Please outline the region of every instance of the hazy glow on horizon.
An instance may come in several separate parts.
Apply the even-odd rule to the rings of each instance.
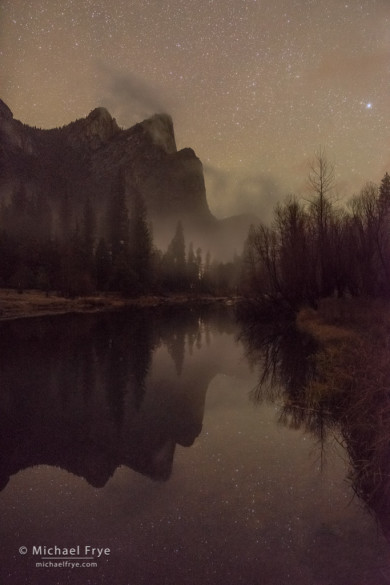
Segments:
[[[329,158],[335,162],[340,194],[349,197],[369,180],[379,182],[386,170],[390,172],[390,3],[386,0],[362,0],[358,2],[302,0],[169,0],[109,0],[3,0],[0,4],[0,62],[2,74],[1,97],[21,122],[42,127],[60,126],[85,115],[96,106],[105,105],[121,125],[127,127],[157,111],[168,111],[173,117],[178,147],[191,146],[205,165],[211,209],[218,215],[247,210],[261,213],[277,199],[290,192],[304,192],[308,161],[320,145],[326,148]]]

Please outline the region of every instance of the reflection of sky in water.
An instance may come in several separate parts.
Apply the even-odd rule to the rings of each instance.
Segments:
[[[93,488],[85,480],[58,468],[38,466],[14,475],[0,496],[4,562],[1,574],[4,583],[131,583],[188,585],[223,584],[361,585],[381,585],[389,582],[388,548],[372,519],[353,497],[346,479],[348,468],[337,441],[330,440],[322,446],[309,436],[276,423],[279,408],[271,404],[255,405],[248,397],[257,380],[257,372],[251,372],[233,335],[214,330],[189,352],[189,341],[186,337],[184,359],[180,373],[166,344],[160,344],[153,355],[153,363],[146,380],[146,389],[139,416],[151,422],[156,419],[150,413],[164,407],[167,399],[191,422],[203,416],[203,429],[191,447],[176,445],[171,478],[167,482],[154,481],[126,467],[120,467],[102,490]],[[23,545],[29,547],[40,544],[66,546],[90,544],[112,548],[111,558],[99,562],[99,569],[53,570],[34,569],[32,557],[20,557],[16,550]],[[177,434],[185,437],[185,432],[178,427]]]

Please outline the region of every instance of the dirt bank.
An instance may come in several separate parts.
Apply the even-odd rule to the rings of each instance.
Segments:
[[[47,296],[44,292],[31,290],[20,293],[7,289],[0,289],[0,321],[21,318],[69,313],[85,313],[98,312],[121,309],[132,306],[146,307],[161,306],[171,304],[232,302],[230,299],[220,297],[204,296],[199,297],[186,295],[158,296],[148,296],[136,298],[125,298],[115,294],[102,294],[71,299],[51,294]]]

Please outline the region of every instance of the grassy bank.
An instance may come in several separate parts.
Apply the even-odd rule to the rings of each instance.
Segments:
[[[69,313],[87,313],[121,309],[131,306],[150,307],[171,304],[180,304],[194,302],[206,303],[226,301],[228,299],[204,295],[200,296],[182,295],[177,294],[168,296],[147,296],[136,298],[125,298],[119,294],[112,293],[95,295],[71,299],[51,294],[47,296],[42,291],[29,290],[20,294],[14,290],[6,289],[0,289],[0,321],[21,318]]]
[[[349,396],[353,394],[357,397],[365,396],[371,400],[378,394],[390,393],[390,304],[379,301],[366,301],[351,299],[340,300],[326,299],[320,303],[318,310],[306,309],[301,310],[297,317],[297,325],[299,329],[308,333],[316,340],[320,348],[316,355],[318,379],[313,382],[313,388],[321,382],[330,394],[335,393]]]
[[[390,506],[390,304],[381,301],[345,300],[328,299],[321,302],[318,311],[303,309],[297,316],[297,326],[316,339],[319,349],[315,355],[316,374],[306,390],[309,403],[325,406],[330,411],[341,432],[342,440],[353,464],[352,482],[356,491],[377,514],[380,519],[389,516]],[[385,531],[390,535],[390,523],[385,522]]]

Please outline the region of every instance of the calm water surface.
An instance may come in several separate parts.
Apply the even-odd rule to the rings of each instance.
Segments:
[[[296,342],[282,352],[289,355],[287,369],[278,378],[274,359],[270,376],[263,375],[278,350],[254,351],[247,339],[243,341],[231,311],[221,308],[149,310],[93,316],[71,316],[3,323],[0,329],[0,446],[1,584],[230,585],[384,585],[390,583],[390,547],[381,530],[383,525],[354,493],[350,465],[336,429],[325,432],[320,423],[305,415],[298,420],[288,409],[284,385],[302,379]],[[33,555],[34,547],[79,547],[83,557],[86,545],[110,549],[110,554],[96,560],[97,567],[38,567],[45,550]],[[261,376],[268,385],[258,387]]]

